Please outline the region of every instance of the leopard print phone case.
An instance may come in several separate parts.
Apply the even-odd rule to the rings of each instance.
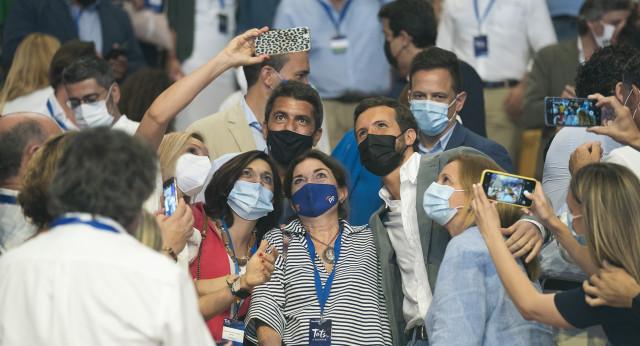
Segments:
[[[311,47],[310,32],[308,27],[300,27],[281,30],[272,30],[262,34],[255,39],[255,45],[256,55],[266,54],[271,55],[283,54],[309,51]]]

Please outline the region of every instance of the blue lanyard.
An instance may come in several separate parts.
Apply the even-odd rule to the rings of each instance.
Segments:
[[[17,200],[15,196],[7,195],[0,195],[0,203],[5,204],[11,204],[15,205],[17,204]]]
[[[491,0],[486,8],[482,17],[480,17],[478,6],[478,0],[474,0],[474,6],[476,18],[478,22],[479,31],[480,30],[481,30],[482,25],[486,19],[488,15],[490,10],[495,2],[495,0]]]
[[[46,103],[49,113],[50,111],[51,116],[63,130],[63,131],[67,131],[67,127],[59,120],[55,117],[54,111],[50,100],[47,100],[47,105]]]
[[[340,13],[338,20],[334,18],[332,10],[330,6],[322,1],[323,0],[317,0],[320,4],[325,10],[334,26],[336,30],[337,34],[340,34],[340,25],[344,18],[345,18],[347,11],[350,6],[352,2],[352,0],[347,0],[341,12]]]
[[[58,217],[51,222],[50,227],[52,229],[57,226],[72,224],[85,224],[93,227],[100,230],[107,231],[115,233],[119,233],[119,231],[114,227],[100,222],[96,220],[84,221],[78,218],[74,217]]]
[[[235,274],[238,275],[239,273],[239,267],[237,258],[230,233],[226,224],[225,220],[222,217],[221,220],[223,225],[223,229],[226,233],[228,237],[230,246],[234,257],[233,259],[235,264],[236,270]],[[253,256],[257,250],[257,241],[252,248],[251,251],[251,256]]]
[[[309,253],[312,263],[314,267],[314,278],[316,291],[320,306],[321,310],[321,317],[323,314],[325,305],[328,299],[333,281],[341,247],[341,238],[343,231],[343,227],[340,223],[340,233],[336,240],[334,244],[334,250],[335,258],[332,271],[329,276],[327,280],[323,290],[322,283],[320,277],[319,272],[315,264],[315,258],[316,254],[314,245],[308,234],[306,236]]]

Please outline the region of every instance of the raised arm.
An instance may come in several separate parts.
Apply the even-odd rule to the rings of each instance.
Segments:
[[[210,60],[190,74],[179,80],[161,94],[153,103],[146,112],[135,135],[148,143],[156,150],[159,146],[170,121],[192,101],[201,91],[221,74],[231,67],[255,64],[267,59],[267,55],[253,57],[255,50],[254,43],[255,37],[267,31],[267,27],[260,29],[252,29],[234,38],[223,50]]]
[[[555,294],[542,294],[537,291],[512,256],[504,241],[500,228],[500,220],[494,204],[490,202],[479,184],[473,184],[474,197],[472,205],[476,215],[476,223],[486,243],[505,290],[522,316],[528,320],[534,320],[552,326],[564,328],[573,328],[570,324],[564,319],[556,307],[554,300]]]

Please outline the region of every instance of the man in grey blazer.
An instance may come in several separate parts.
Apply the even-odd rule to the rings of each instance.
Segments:
[[[364,100],[356,109],[354,128],[362,163],[369,171],[380,176],[384,185],[379,194],[386,204],[372,215],[370,222],[382,271],[383,286],[388,314],[392,330],[394,345],[428,345],[428,338],[424,325],[424,319],[430,303],[436,282],[438,270],[450,237],[445,229],[428,218],[422,206],[424,192],[432,182],[436,182],[440,172],[451,157],[462,153],[488,157],[476,149],[461,147],[431,155],[418,154],[417,123],[410,110],[393,99],[381,97]],[[530,258],[536,256],[542,246],[543,238],[537,226],[528,222],[518,222],[506,232],[516,231],[507,243],[517,257],[530,252]]]

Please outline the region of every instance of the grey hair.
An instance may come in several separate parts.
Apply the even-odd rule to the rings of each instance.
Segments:
[[[116,80],[113,71],[106,61],[96,56],[82,56],[73,62],[64,72],[62,77],[64,85],[73,84],[93,78],[95,78],[98,84],[107,90]]]
[[[155,177],[157,169],[156,156],[152,149],[135,138],[119,130],[111,130],[105,127],[83,130],[72,139],[60,160],[58,169],[49,187],[49,198],[47,206],[50,215],[54,218],[68,212],[81,212],[110,217],[126,228],[139,216],[143,202],[149,197],[155,186]]]

